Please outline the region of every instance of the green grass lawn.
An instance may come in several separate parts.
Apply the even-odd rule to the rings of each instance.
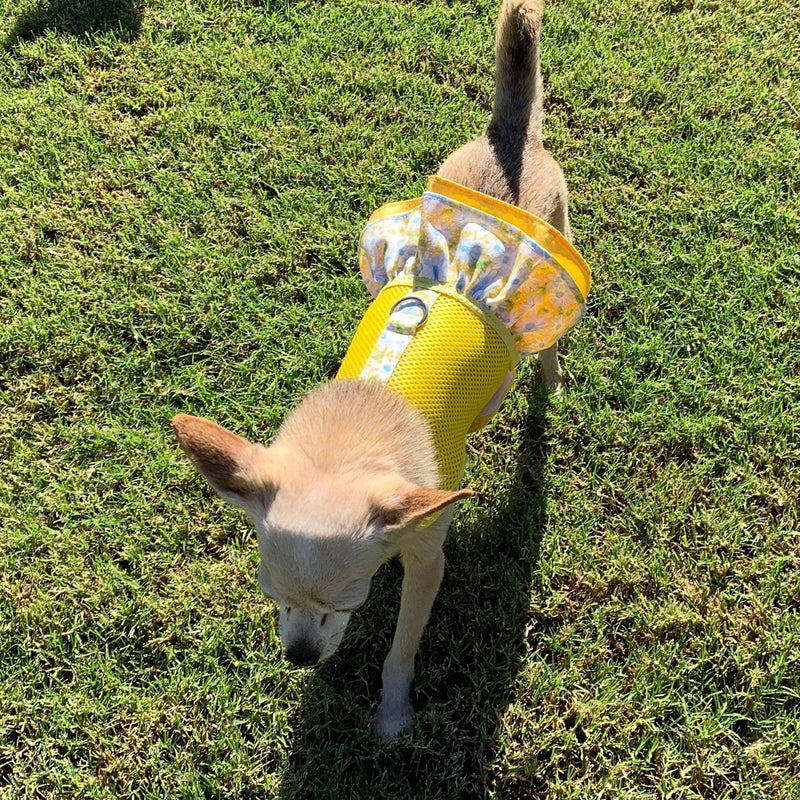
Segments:
[[[554,0],[547,5],[543,39],[547,144],[568,176],[574,240],[595,272],[588,317],[563,343],[567,398],[548,398],[532,364],[524,368],[500,418],[471,442],[467,481],[476,494],[462,505],[446,547],[449,568],[418,658],[416,730],[392,749],[376,745],[369,730],[398,603],[400,568],[385,566],[338,655],[317,671],[291,671],[281,659],[274,607],[258,592],[256,542],[243,517],[214,498],[175,446],[168,420],[178,411],[206,415],[246,435],[266,441],[303,392],[334,374],[368,297],[356,273],[356,243],[366,216],[382,203],[416,195],[449,152],[482,130],[492,99],[494,0],[280,2],[276,0],[0,0],[0,799],[14,798],[422,798],[674,798],[800,798],[800,51],[800,8],[784,0]]]

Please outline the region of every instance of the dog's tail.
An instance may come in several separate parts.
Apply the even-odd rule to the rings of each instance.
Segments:
[[[540,67],[539,39],[544,0],[503,0],[498,19],[496,38],[496,90],[489,130],[502,134],[514,133],[516,139],[521,135],[528,139],[541,139],[542,99],[542,83]]]

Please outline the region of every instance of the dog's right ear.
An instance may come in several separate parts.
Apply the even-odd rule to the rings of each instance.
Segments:
[[[260,506],[266,504],[274,493],[276,484],[269,468],[269,458],[265,448],[231,432],[210,420],[180,413],[172,419],[172,423],[179,443],[194,465],[220,495],[233,504],[247,511],[254,511]]]

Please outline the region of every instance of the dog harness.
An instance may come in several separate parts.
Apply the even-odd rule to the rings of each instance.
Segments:
[[[463,472],[467,434],[484,426],[499,407],[514,377],[514,368],[520,357],[549,348],[583,316],[591,279],[589,267],[572,245],[549,224],[517,207],[439,177],[432,177],[422,198],[385,205],[372,214],[362,234],[359,249],[360,272],[374,299],[359,325],[336,379],[378,380],[404,397],[429,420],[437,454],[441,488],[454,489],[459,485]]]

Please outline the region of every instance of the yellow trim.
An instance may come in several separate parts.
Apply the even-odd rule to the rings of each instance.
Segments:
[[[465,294],[450,285],[413,275],[400,274],[383,286],[381,291],[390,286],[403,286],[415,289],[420,288],[429,289],[457,300],[470,310],[486,324],[490,324],[501,337],[508,348],[512,370],[520,360],[520,355],[513,337],[506,326],[497,315],[473,301]]]
[[[513,225],[532,238],[551,254],[570,275],[585,300],[591,287],[591,274],[589,266],[571,243],[557,230],[543,220],[518,207],[438,176],[430,176],[426,190],[439,194],[476,209]]]
[[[407,200],[391,202],[380,207],[374,211],[368,219],[367,224],[383,218],[400,214],[410,211],[421,205],[421,197]]]

